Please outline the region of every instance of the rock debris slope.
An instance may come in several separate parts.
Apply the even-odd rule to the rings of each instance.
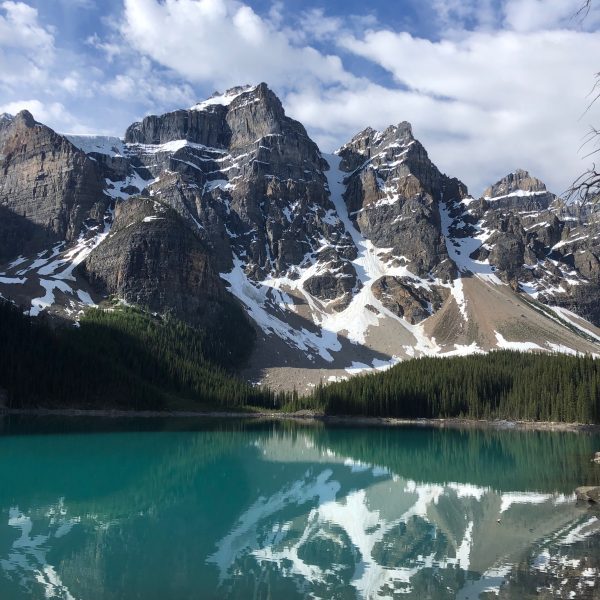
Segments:
[[[197,327],[227,316],[222,306],[238,303],[258,332],[257,344],[246,374],[250,379],[270,382],[275,387],[307,386],[371,369],[382,369],[408,357],[427,355],[445,356],[509,348],[548,351],[600,353],[600,314],[598,310],[600,238],[597,215],[590,206],[567,205],[527,172],[518,169],[488,188],[478,200],[469,195],[465,184],[438,171],[406,121],[380,132],[367,127],[333,155],[323,155],[300,123],[287,117],[277,96],[264,84],[234,88],[186,109],[147,118],[128,127],[124,138],[57,134],[26,112],[0,119],[0,293],[35,314],[46,311],[76,320],[82,309],[112,296],[160,313],[169,313]]]

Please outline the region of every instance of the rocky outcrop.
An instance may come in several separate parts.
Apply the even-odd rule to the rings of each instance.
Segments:
[[[265,84],[231,89],[187,109],[147,117],[127,129],[124,139],[99,136],[62,136],[36,122],[26,111],[15,117],[0,115],[0,292],[38,312],[44,310],[50,298],[71,319],[87,304],[110,295],[159,313],[170,313],[194,325],[227,321],[225,305],[244,305],[266,337],[279,335],[277,356],[288,365],[287,348],[296,348],[306,361],[335,361],[349,348],[356,363],[377,365],[393,356],[490,349],[497,338],[470,322],[477,313],[481,285],[501,279],[519,293],[527,293],[545,303],[567,308],[599,324],[600,254],[597,216],[592,209],[573,208],[559,201],[538,179],[519,169],[489,187],[480,199],[471,198],[462,182],[440,173],[406,121],[378,132],[368,127],[326,160],[301,124],[287,116],[279,99]],[[543,331],[537,341],[552,350],[561,340],[559,333],[547,339]],[[498,297],[498,301],[509,319],[514,304]],[[451,290],[458,308],[445,302]],[[589,335],[582,347],[587,351],[594,345]],[[514,301],[539,316],[520,298]],[[420,328],[408,328],[433,316]],[[46,253],[30,252],[36,245]]]
[[[225,106],[215,105],[209,110],[202,111],[178,110],[161,116],[153,115],[145,117],[142,122],[132,124],[127,130],[125,136],[125,143],[153,145],[162,144],[175,140],[183,140],[212,147],[227,147],[231,137],[231,131],[227,128],[223,118],[226,112]]]
[[[312,261],[323,262],[321,273],[306,284],[318,299],[327,301],[339,296],[341,300],[355,284],[356,276],[351,261],[357,253],[350,238],[334,213],[323,172],[327,165],[302,125],[286,116],[280,101],[264,83],[252,88],[236,88],[187,110],[146,119],[127,130],[126,141],[144,142],[145,146],[131,146],[129,152],[159,180],[152,187],[152,193],[174,209],[194,228],[212,254],[215,267],[220,272],[229,272],[236,257],[243,261],[245,273],[256,281],[269,276],[295,276],[298,269]],[[321,253],[322,242],[327,242],[327,256]]]
[[[575,491],[576,496],[578,501],[583,502],[590,504],[596,505],[600,504],[600,486],[581,486],[583,487],[578,487]]]
[[[3,217],[0,221],[0,258],[9,258],[25,251],[46,248],[59,241],[76,239],[86,218],[100,224],[109,200],[103,192],[104,183],[99,169],[94,161],[70,143],[67,139],[35,121],[29,112],[23,111],[11,120],[5,116],[0,124],[0,210]]]
[[[212,267],[209,254],[199,238],[174,211],[149,198],[136,198],[117,204],[114,221],[110,234],[89,256],[83,266],[85,276],[95,288],[107,295],[114,295],[126,302],[144,307],[153,312],[170,313],[192,324],[201,325],[218,316],[220,303],[227,297],[221,280]]]
[[[546,210],[556,199],[555,195],[547,191],[545,184],[540,180],[532,176],[526,170],[518,169],[504,177],[484,191],[483,197],[487,202],[497,204],[497,208],[508,209],[515,209],[521,212],[541,210]]]
[[[384,307],[400,317],[405,318],[410,324],[415,324],[425,319],[439,309],[448,295],[446,288],[431,286],[425,286],[417,280],[406,277],[393,277],[385,276],[376,281],[372,288],[373,293],[377,299],[381,301]]]
[[[421,276],[433,273],[445,279],[453,278],[455,271],[447,253],[441,227],[439,203],[461,198],[466,195],[466,188],[461,182],[443,175],[430,160],[424,148],[413,136],[410,124],[404,122],[380,132],[367,128],[339,150],[341,168],[348,172],[345,200],[351,216],[362,233],[377,246],[392,249],[393,256],[404,257],[410,270]]]
[[[304,289],[312,295],[327,301],[336,301],[335,305],[331,307],[337,310],[341,310],[346,307],[352,298],[352,292],[357,288],[357,279],[356,272],[351,263],[347,262],[342,262],[340,267],[336,267],[336,262],[326,263],[326,268],[323,273],[316,274],[308,278],[304,283]]]

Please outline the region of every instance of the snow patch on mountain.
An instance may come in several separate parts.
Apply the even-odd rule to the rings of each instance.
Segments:
[[[219,274],[229,285],[229,291],[240,300],[245,307],[249,315],[264,332],[275,334],[303,352],[314,352],[330,363],[334,360],[330,353],[341,350],[341,345],[335,333],[323,329],[320,335],[304,328],[300,330],[294,328],[268,310],[269,306],[274,310],[275,306],[271,292],[271,286],[266,285],[262,282],[252,282],[247,276],[243,269],[244,265],[243,261],[236,257],[232,271]]]
[[[73,145],[87,154],[96,153],[114,157],[123,157],[126,153],[126,147],[122,139],[112,136],[106,136],[90,134],[63,134]]]
[[[528,191],[519,189],[510,193],[496,196],[484,196],[485,201],[497,201],[503,199],[514,197],[529,197],[541,195],[546,195],[549,193],[545,190],[535,191]]]
[[[502,349],[521,351],[543,350],[545,349],[535,343],[531,342],[527,342],[509,341],[504,338],[499,332],[495,331],[495,335],[497,342],[497,346]]]
[[[442,231],[445,237],[447,250],[450,257],[455,263],[461,273],[466,274],[470,273],[483,280],[493,284],[503,284],[495,273],[495,267],[487,261],[481,261],[475,260],[470,257],[472,253],[482,246],[491,233],[484,228],[479,224],[475,225],[479,235],[471,237],[467,236],[463,237],[453,236],[450,231],[453,226],[456,227],[457,220],[453,219],[446,203],[440,201],[439,206],[442,227]]]
[[[207,99],[196,104],[190,108],[190,110],[199,111],[203,111],[210,107],[215,105],[228,106],[237,98],[243,94],[253,92],[257,86],[244,86],[240,87],[236,87],[229,90],[222,94],[217,92]]]

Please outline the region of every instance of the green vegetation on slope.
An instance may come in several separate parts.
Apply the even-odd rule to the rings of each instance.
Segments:
[[[347,381],[318,386],[311,396],[299,398],[296,392],[275,393],[266,388],[256,388],[240,380],[233,373],[251,351],[254,332],[237,307],[224,308],[231,313],[218,327],[199,331],[171,317],[158,317],[138,309],[88,310],[78,326],[52,326],[43,319],[29,319],[15,306],[0,302],[0,388],[7,389],[11,407],[57,407],[145,409],[215,409],[249,407],[279,408],[287,411],[308,408],[331,414],[416,418],[454,417],[493,418],[595,423],[600,423],[600,361],[590,357],[525,353],[502,351],[467,357],[417,359],[404,362],[385,372],[354,377]]]
[[[406,418],[462,417],[478,419],[500,418],[549,421],[582,422],[600,422],[600,361],[588,356],[575,356],[497,351],[486,355],[446,358],[421,358],[403,362],[385,372],[355,377],[347,381],[317,387],[312,397],[290,403],[290,408],[307,407],[321,408],[329,414],[380,416]]]
[[[154,316],[134,308],[107,310],[92,309],[87,311],[76,328],[70,325],[52,327],[43,319],[32,319],[23,315],[17,307],[0,301],[0,386],[8,391],[10,407],[42,406],[47,407],[109,407],[141,410],[171,408],[174,401],[185,407],[238,407],[250,404],[260,406],[270,399],[268,393],[256,389],[233,376],[230,371],[251,349],[253,332],[249,324],[241,322],[234,311],[226,321],[229,332],[219,329],[199,331],[173,318]],[[228,343],[226,333],[232,334],[235,327],[235,344]]]

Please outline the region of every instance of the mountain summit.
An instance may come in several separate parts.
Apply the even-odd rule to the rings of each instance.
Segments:
[[[446,356],[508,348],[548,351],[599,353],[600,237],[593,214],[576,213],[527,172],[518,169],[488,188],[480,199],[471,198],[464,184],[438,170],[406,121],[379,132],[367,127],[331,156],[323,155],[300,123],[288,117],[276,95],[264,84],[229,89],[187,109],[149,116],[129,127],[123,139],[98,136],[61,135],[34,120],[30,113],[0,117],[0,292],[35,314],[45,312],[75,321],[86,305],[103,303],[109,296],[160,314],[171,314],[195,327],[221,322],[234,312],[243,312],[257,333],[256,346],[246,373],[250,380],[268,380],[273,387],[301,387],[371,369],[386,367],[408,357],[426,355]]]

